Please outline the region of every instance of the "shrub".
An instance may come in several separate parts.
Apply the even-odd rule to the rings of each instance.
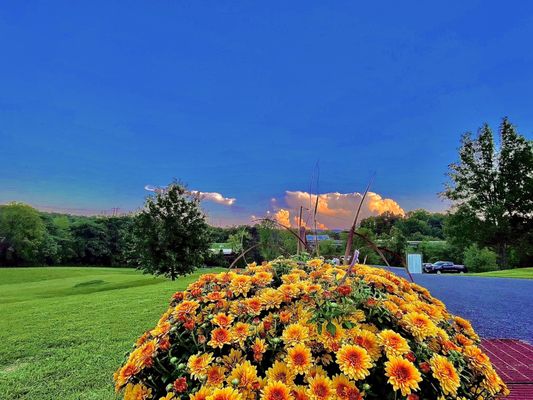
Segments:
[[[464,259],[465,266],[469,269],[470,272],[481,272],[492,271],[497,269],[497,254],[489,249],[487,248],[479,248],[477,245],[473,244],[466,249]]]
[[[345,267],[334,267],[317,258],[306,262],[282,259],[258,266],[253,263],[243,270],[203,275],[185,291],[175,293],[169,309],[163,314],[156,327],[139,338],[133,351],[115,375],[116,389],[124,391],[124,399],[241,400],[359,399],[436,398],[493,399],[508,392],[486,355],[479,349],[479,339],[468,321],[450,314],[439,300],[432,297],[426,289],[381,269],[358,265],[348,275]]]

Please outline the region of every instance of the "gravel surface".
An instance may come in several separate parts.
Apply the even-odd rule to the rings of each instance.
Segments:
[[[501,278],[490,278],[466,276],[458,274],[444,274],[440,275],[426,274],[414,274],[413,277],[415,282],[427,288],[433,296],[444,302],[450,312],[470,320],[477,333],[484,338],[508,338],[521,339],[533,344],[533,280]],[[405,273],[401,269],[391,268],[397,274],[405,277]]]

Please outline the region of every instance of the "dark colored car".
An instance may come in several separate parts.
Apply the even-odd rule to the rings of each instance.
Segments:
[[[463,265],[459,265],[449,261],[438,261],[432,264],[424,264],[423,268],[425,273],[434,273],[438,274],[445,273],[467,273],[467,268]]]

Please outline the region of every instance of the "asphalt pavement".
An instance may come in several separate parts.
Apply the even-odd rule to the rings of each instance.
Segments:
[[[533,280],[467,276],[460,274],[444,274],[440,275],[428,274],[413,274],[414,281],[428,289],[432,295],[445,303],[449,311],[454,314],[470,320],[477,333],[484,338],[506,338],[521,339],[533,344]],[[405,272],[399,268],[389,268],[400,276],[406,277]]]

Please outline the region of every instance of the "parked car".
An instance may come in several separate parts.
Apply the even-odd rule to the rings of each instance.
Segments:
[[[425,273],[434,273],[438,274],[445,273],[467,273],[467,268],[463,265],[454,264],[453,262],[449,261],[438,261],[430,265],[424,264],[423,268]]]

